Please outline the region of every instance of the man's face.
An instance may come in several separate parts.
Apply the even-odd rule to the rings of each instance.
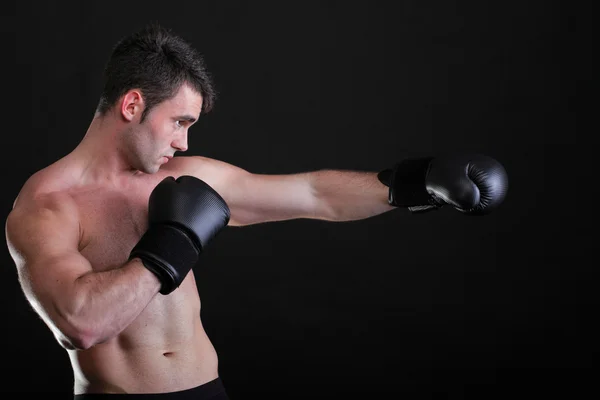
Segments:
[[[134,166],[141,171],[150,174],[154,173],[173,156],[176,151],[186,151],[188,147],[188,129],[193,125],[200,115],[202,104],[202,96],[187,85],[183,85],[175,96],[157,105],[146,115],[146,119],[130,132],[130,137],[133,153],[137,160],[132,160]]]

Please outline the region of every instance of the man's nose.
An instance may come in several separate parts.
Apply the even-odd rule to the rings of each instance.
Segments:
[[[178,150],[176,151],[180,151],[184,152],[188,149],[187,136],[187,130],[186,132],[178,137],[172,142],[172,146]]]

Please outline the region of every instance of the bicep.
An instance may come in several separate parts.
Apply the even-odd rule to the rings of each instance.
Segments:
[[[6,236],[10,253],[16,265],[20,284],[27,299],[37,312],[52,319],[57,318],[61,311],[78,306],[71,301],[73,297],[74,283],[77,278],[91,271],[91,264],[78,252],[79,226],[73,215],[66,214],[65,205],[56,207],[51,206],[24,210],[14,210],[8,218],[6,224]]]
[[[325,202],[320,201],[314,192],[310,173],[280,174],[258,174],[249,172],[241,168],[219,160],[196,156],[188,158],[191,173],[197,177],[204,180],[222,195],[229,207],[231,212],[230,226],[239,226],[274,221],[302,218],[310,218],[325,219],[328,214]]]

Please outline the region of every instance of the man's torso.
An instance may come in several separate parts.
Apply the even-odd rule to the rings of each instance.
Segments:
[[[200,300],[193,271],[191,271],[177,290],[166,296],[157,294],[137,318],[116,337],[86,350],[68,350],[75,376],[75,393],[96,392],[115,392],[144,393],[183,390],[211,381],[218,376],[216,352],[205,332],[200,319]],[[41,172],[43,178],[33,192],[39,193],[55,190],[66,192],[73,198],[78,208],[81,228],[79,250],[90,262],[95,272],[118,268],[127,262],[130,251],[147,229],[147,217],[148,199],[153,188],[166,176],[177,176],[185,174],[184,164],[175,158],[169,167],[161,169],[158,173],[145,176],[134,184],[121,188],[111,188],[95,185],[81,185],[67,178],[62,169],[51,166]]]

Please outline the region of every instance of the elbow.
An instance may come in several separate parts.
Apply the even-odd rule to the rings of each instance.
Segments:
[[[68,350],[86,350],[92,347],[96,344],[100,342],[98,333],[88,325],[85,324],[81,321],[69,314],[62,312],[56,307],[51,311],[43,309],[37,302],[31,303],[53,334],[55,338],[62,347]]]
[[[98,339],[98,335],[94,334],[91,330],[76,328],[72,325],[67,328],[63,328],[55,335],[61,346],[68,350],[87,350],[101,341]]]
[[[340,217],[338,210],[334,201],[323,194],[318,193],[316,189],[312,189],[310,198],[305,201],[303,215],[306,218],[323,220],[328,221],[338,221]]]
[[[99,334],[95,328],[86,321],[73,313],[69,313],[59,312],[55,327],[55,332],[60,344],[67,349],[78,350],[86,350],[92,347],[96,344],[100,342],[99,338]]]
[[[321,199],[314,202],[316,203],[313,208],[315,210],[312,217],[313,218],[334,222],[340,222],[346,219],[342,212],[342,208],[336,205],[332,202],[326,200],[328,199]]]
[[[68,349],[75,350],[86,350],[101,342],[98,324],[91,321],[82,311],[82,307],[73,307],[73,305],[82,304],[76,301],[71,301],[71,307],[59,307],[55,304],[54,310],[55,314],[56,328],[57,338],[62,346]]]
[[[310,191],[310,195],[305,201],[304,205],[307,218],[316,219],[335,222],[344,220],[343,207],[339,200],[335,197],[319,191],[316,187],[312,186]]]
[[[97,342],[93,335],[81,331],[77,331],[71,328],[66,328],[57,324],[51,324],[50,326],[55,338],[60,345],[62,347],[67,350],[86,350],[94,346]]]
[[[100,342],[97,338],[98,337],[83,333],[78,334],[70,337],[69,340],[70,344],[77,350],[87,350],[95,345]]]

